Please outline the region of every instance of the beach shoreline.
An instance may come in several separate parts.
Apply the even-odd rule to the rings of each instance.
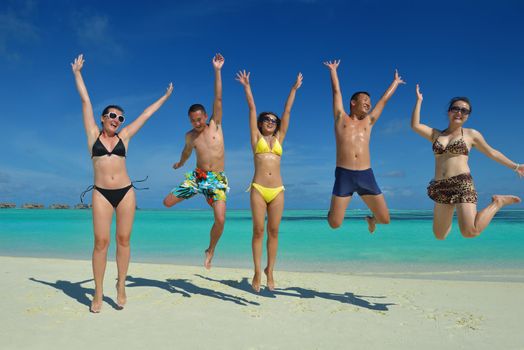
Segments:
[[[342,268],[340,264],[335,263],[331,265],[319,264],[299,262],[295,265],[287,264],[276,266],[276,272],[333,274],[343,276],[364,276],[382,278],[394,278],[440,280],[503,282],[524,282],[524,268],[510,268],[507,263],[504,267],[486,264],[482,265],[474,264],[468,266],[452,264],[433,264],[405,263],[391,264],[356,261],[346,261],[342,264],[348,268]],[[164,260],[158,260],[140,259],[132,259],[131,264],[136,264],[170,266],[175,266],[183,268],[198,268],[202,266],[203,259],[182,259],[178,261]],[[2,254],[0,258],[51,260],[83,262],[91,265],[91,261],[84,258],[45,256],[36,255],[32,256]],[[214,267],[222,269],[242,270],[251,271],[252,267],[251,262],[235,260],[226,261],[216,256]],[[113,256],[108,256],[108,264],[116,262]]]
[[[105,301],[101,314],[89,314],[88,309],[93,290],[90,261],[12,257],[0,257],[0,269],[3,279],[0,289],[0,306],[3,311],[0,331],[5,349],[64,348],[86,349],[95,347],[106,348],[117,346],[132,349],[174,346],[178,348],[253,349],[345,349],[349,348],[398,349],[414,348],[443,349],[471,348],[482,349],[520,349],[524,343],[524,335],[519,331],[524,305],[519,302],[524,291],[524,282],[510,282],[402,278],[398,276],[381,276],[329,273],[276,271],[277,290],[271,293],[265,289],[258,295],[250,290],[251,269],[213,268],[209,271],[197,266],[131,263],[127,283],[128,304],[123,311],[114,309],[116,268],[114,262],[108,263],[105,281]]]

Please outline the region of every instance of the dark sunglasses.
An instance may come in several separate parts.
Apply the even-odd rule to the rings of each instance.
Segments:
[[[453,106],[448,110],[454,113],[458,113],[459,112],[463,115],[469,115],[471,111],[470,110],[466,108],[462,108],[457,106]]]
[[[276,124],[278,123],[277,119],[274,119],[268,116],[264,116],[260,118],[261,122],[266,122],[272,124]]]
[[[110,117],[108,118],[113,119],[118,118],[118,120],[121,124],[122,123],[125,121],[125,117],[122,115],[117,115],[116,113],[112,112],[109,113],[102,116],[106,117]]]

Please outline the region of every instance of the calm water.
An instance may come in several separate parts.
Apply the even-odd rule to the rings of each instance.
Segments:
[[[349,211],[344,225],[338,230],[329,229],[325,219],[327,211],[313,210],[290,210],[285,212],[281,226],[277,268],[290,270],[339,271],[392,271],[397,270],[424,271],[428,269],[466,270],[483,269],[524,269],[524,211],[502,211],[478,239],[463,239],[455,222],[451,233],[446,241],[437,241],[432,234],[432,211],[392,211],[392,224],[379,227],[374,235],[368,234],[364,218],[366,211]],[[5,209],[0,211],[0,255],[90,259],[93,241],[91,215],[90,210],[39,210]],[[131,244],[133,261],[200,265],[203,260],[203,252],[209,241],[209,230],[212,224],[212,211],[140,210],[136,215]],[[226,228],[217,248],[214,266],[251,267],[251,219],[249,211],[232,210],[227,213]],[[114,259],[114,234],[111,243],[110,259]]]

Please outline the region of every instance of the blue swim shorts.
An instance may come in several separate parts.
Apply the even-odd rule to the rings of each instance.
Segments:
[[[335,183],[333,189],[332,194],[339,197],[345,197],[352,196],[355,191],[361,196],[366,195],[378,195],[382,193],[375,179],[373,172],[371,168],[364,170],[351,170],[340,167],[336,167],[335,174]]]

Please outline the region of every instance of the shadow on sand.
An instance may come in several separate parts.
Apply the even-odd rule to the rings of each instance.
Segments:
[[[243,298],[228,294],[197,286],[185,279],[167,279],[163,281],[138,277],[128,276],[126,280],[129,282],[125,287],[153,287],[163,289],[171,293],[180,294],[184,297],[191,297],[191,295],[201,295],[226,301],[232,302],[236,304],[244,306],[251,305],[258,305],[260,304]]]
[[[62,280],[58,280],[54,283],[36,279],[32,277],[28,280],[35,282],[43,284],[54,288],[63,292],[64,294],[89,308],[91,304],[91,299],[89,299],[87,295],[91,295],[92,298],[94,294],[94,289],[82,287],[81,284],[94,280],[92,279],[88,279],[83,281],[77,282],[73,282]],[[116,310],[122,309],[110,298],[104,295],[103,300]]]
[[[378,311],[389,311],[389,306],[397,304],[391,303],[383,303],[371,302],[363,298],[378,299],[383,299],[387,297],[383,296],[372,296],[356,295],[353,293],[347,292],[342,294],[327,292],[320,292],[315,290],[298,287],[278,288],[271,292],[268,288],[262,289],[260,293],[255,292],[252,288],[248,278],[244,277],[240,281],[234,280],[220,280],[211,278],[196,274],[196,276],[206,280],[220,283],[239,290],[263,297],[272,298],[279,296],[295,297],[305,299],[321,298],[323,299],[335,301],[342,303],[349,304],[368,309]]]

